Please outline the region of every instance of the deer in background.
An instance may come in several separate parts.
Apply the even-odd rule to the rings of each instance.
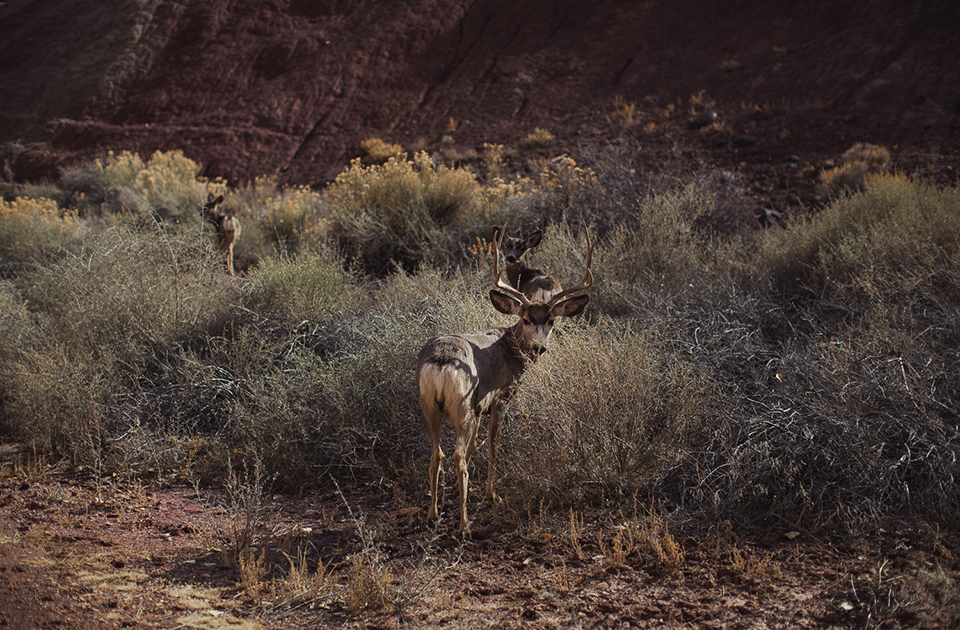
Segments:
[[[441,461],[444,457],[440,445],[440,431],[444,417],[455,428],[456,440],[453,456],[460,504],[460,533],[469,534],[470,527],[467,515],[468,476],[467,464],[475,449],[481,414],[489,412],[486,498],[496,502],[497,498],[494,488],[496,445],[500,424],[506,407],[516,392],[520,379],[528,364],[543,352],[556,318],[579,315],[589,303],[589,294],[575,294],[592,286],[591,258],[596,239],[588,245],[585,274],[579,283],[544,300],[533,299],[504,281],[499,264],[501,231],[494,250],[494,288],[490,292],[491,303],[499,312],[520,317],[514,326],[436,337],[427,342],[418,356],[416,372],[423,421],[431,446],[431,459],[429,472],[430,502],[427,518],[431,521],[437,520],[437,489]]]
[[[522,292],[528,299],[545,302],[549,300],[552,295],[561,289],[557,281],[540,270],[528,267],[523,259],[526,252],[538,246],[542,239],[543,231],[538,229],[530,233],[524,238],[510,237],[506,235],[506,228],[494,227],[494,241],[501,244],[506,262],[503,268],[503,273],[508,284]]]
[[[234,264],[234,247],[241,233],[241,226],[239,221],[234,215],[222,215],[215,212],[216,207],[223,202],[224,198],[222,194],[216,198],[210,193],[206,204],[204,204],[201,213],[202,217],[211,223],[216,229],[220,251],[226,255],[226,261],[227,273],[231,276],[235,275]]]

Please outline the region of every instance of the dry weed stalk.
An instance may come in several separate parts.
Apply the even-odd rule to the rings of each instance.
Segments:
[[[315,571],[310,574],[305,549],[301,548],[298,552],[296,558],[284,554],[289,562],[290,566],[288,575],[283,584],[283,589],[287,595],[287,604],[294,605],[318,599],[326,589],[328,576],[327,569],[319,559]]]
[[[605,543],[603,539],[602,533],[597,533],[598,545],[603,556],[607,563],[612,567],[617,569],[626,567],[626,560],[635,548],[637,529],[636,524],[629,522],[617,528],[618,530],[609,547]]]
[[[583,529],[582,515],[578,518],[572,507],[570,510],[570,535],[571,545],[577,557],[580,561],[584,561],[586,557],[580,543],[580,539]]]
[[[240,587],[258,601],[260,600],[261,584],[268,575],[270,571],[266,561],[267,552],[266,548],[259,550],[255,548],[247,548],[239,553],[237,559],[237,565],[240,581]]]
[[[345,607],[352,613],[356,615],[372,614],[382,612],[389,612],[393,610],[392,595],[394,578],[389,568],[385,566],[378,554],[360,554],[352,559],[352,563],[348,578],[345,600]]]
[[[685,563],[685,552],[683,548],[670,533],[668,526],[661,516],[651,507],[646,518],[638,524],[638,538],[646,543],[657,559],[668,569],[677,569]]]
[[[556,578],[556,588],[559,593],[569,593],[572,587],[572,584],[569,571],[567,566],[565,560],[561,560],[561,569],[559,574]]]
[[[748,579],[755,580],[764,576],[781,577],[782,575],[778,565],[772,562],[774,553],[769,552],[759,557],[745,552],[741,550],[733,543],[730,550],[730,565],[733,571],[744,576]]]

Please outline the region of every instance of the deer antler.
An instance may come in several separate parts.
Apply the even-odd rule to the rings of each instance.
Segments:
[[[565,297],[575,292],[587,289],[593,284],[593,275],[591,270],[592,256],[592,252],[598,237],[595,237],[591,243],[590,236],[584,225],[584,230],[588,244],[588,249],[586,261],[586,269],[582,280],[576,285],[563,290],[552,296],[548,303],[549,306],[553,306]]]
[[[499,265],[500,253],[500,248],[504,237],[506,233],[506,224],[500,232],[499,238],[494,241],[494,281],[495,287],[510,296],[516,299],[524,306],[529,306],[533,303],[524,294],[510,285],[501,278],[502,269]]]

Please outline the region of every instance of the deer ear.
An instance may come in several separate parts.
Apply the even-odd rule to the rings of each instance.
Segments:
[[[208,204],[213,202],[214,198],[213,194],[212,193],[208,193],[208,201],[207,199]]]
[[[490,296],[491,302],[497,311],[507,315],[519,315],[521,308],[520,302],[514,298],[496,290],[490,290]]]
[[[224,198],[224,197],[221,193],[214,201],[214,205],[218,205],[223,202]]]
[[[561,317],[570,317],[582,313],[589,302],[590,298],[588,294],[584,294],[563,300],[554,306],[554,315]]]
[[[525,245],[528,249],[538,246],[541,241],[543,233],[542,230],[537,230],[529,234],[526,238]]]

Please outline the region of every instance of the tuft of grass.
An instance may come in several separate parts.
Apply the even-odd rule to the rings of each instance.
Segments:
[[[486,169],[488,182],[497,179],[503,179],[505,167],[504,158],[504,145],[484,143],[484,161]]]
[[[629,128],[639,123],[636,113],[636,102],[626,100],[622,95],[617,95],[614,99],[613,103],[614,109],[614,114],[607,116],[607,121],[611,123],[616,123],[625,128]]]
[[[855,192],[863,190],[867,183],[867,179],[871,174],[880,173],[886,169],[891,157],[889,150],[883,147],[866,143],[856,143],[843,154],[840,165],[824,171],[820,174],[819,190],[822,195],[828,198],[834,198],[845,192]]]
[[[381,138],[372,137],[361,142],[361,147],[366,154],[369,161],[374,164],[382,164],[391,159],[402,159],[404,152],[402,145],[386,143]]]
[[[541,148],[551,145],[556,138],[551,132],[544,128],[537,127],[529,134],[521,140],[521,145],[527,148]]]

